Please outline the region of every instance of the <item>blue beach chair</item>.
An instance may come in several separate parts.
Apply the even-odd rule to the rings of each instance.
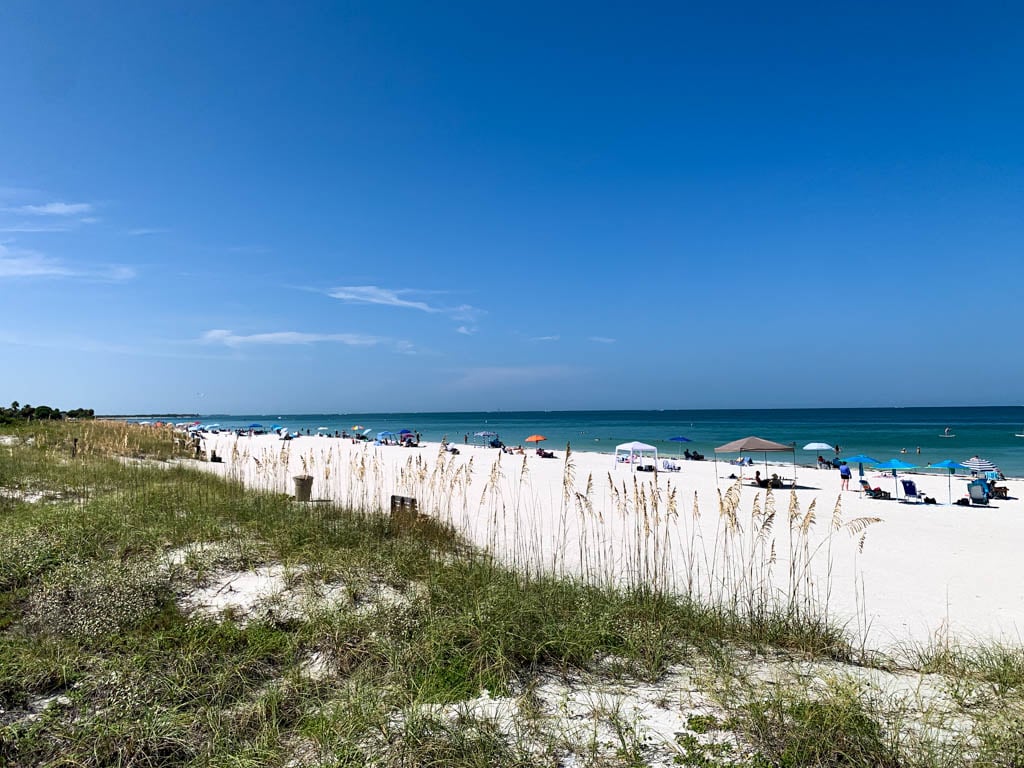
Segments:
[[[979,479],[968,482],[968,492],[972,504],[985,505],[989,505],[989,490],[987,481]]]

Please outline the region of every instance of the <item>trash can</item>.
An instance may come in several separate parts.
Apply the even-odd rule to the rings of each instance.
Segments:
[[[311,499],[311,494],[313,477],[309,475],[300,475],[293,477],[295,493],[295,500],[299,502],[309,502]]]

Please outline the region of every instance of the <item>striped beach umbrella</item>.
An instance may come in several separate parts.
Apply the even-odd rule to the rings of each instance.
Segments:
[[[998,467],[990,461],[975,456],[962,462],[961,463],[963,467],[974,472],[998,471]]]

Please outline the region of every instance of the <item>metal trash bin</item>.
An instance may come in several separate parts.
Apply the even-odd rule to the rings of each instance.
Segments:
[[[299,502],[309,502],[311,499],[311,495],[313,479],[312,475],[300,475],[293,477],[295,494],[295,500]]]

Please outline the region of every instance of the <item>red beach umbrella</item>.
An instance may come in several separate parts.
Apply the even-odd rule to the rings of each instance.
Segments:
[[[532,443],[537,443],[543,441],[547,439],[544,435],[535,434],[525,438],[525,442]]]

